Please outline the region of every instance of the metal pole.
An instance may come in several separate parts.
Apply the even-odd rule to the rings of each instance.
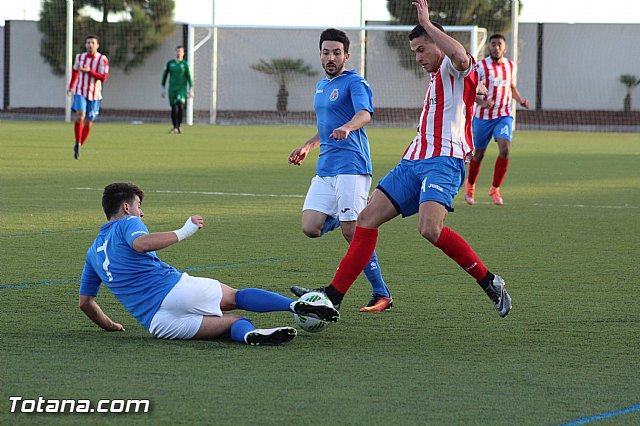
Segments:
[[[360,75],[364,78],[366,78],[366,68],[365,64],[366,58],[366,30],[364,29],[365,25],[364,12],[364,0],[360,0],[360,29],[361,27],[360,34],[361,45],[360,56]]]
[[[213,35],[212,46],[212,56],[211,79],[211,94],[210,115],[209,124],[216,124],[217,118],[217,97],[218,75],[218,29],[216,25],[216,4],[215,0],[212,0],[213,4],[213,12],[212,21],[213,27],[212,31]]]
[[[477,34],[478,30],[477,26],[474,26],[472,33],[471,31],[470,40],[470,44],[471,54],[477,61],[479,60],[478,55],[478,47]]]
[[[191,74],[195,86],[195,78],[196,80],[194,65],[195,54],[194,47],[194,29],[190,23],[188,26],[187,49],[188,55],[188,63]],[[193,97],[189,96],[187,103],[187,125],[192,126],[193,124],[193,114],[194,116],[193,108],[194,102]]]
[[[71,72],[73,64],[73,0],[66,0],[66,52],[65,75],[65,80],[68,88],[68,86],[71,80]],[[65,86],[65,122],[69,123],[71,120],[71,114],[72,98],[67,95]]]
[[[511,50],[511,56],[514,63],[518,64],[518,48],[519,26],[519,0],[512,0],[512,12],[511,17],[512,25]],[[516,127],[516,111],[517,109],[515,100],[512,97],[512,109],[514,122],[513,123],[513,131]]]

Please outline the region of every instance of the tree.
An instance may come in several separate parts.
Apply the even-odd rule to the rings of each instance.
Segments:
[[[634,87],[640,85],[640,77],[633,75],[628,74],[624,74],[619,77],[619,81],[627,87],[627,93],[624,99],[624,112],[631,112],[631,94]]]
[[[92,34],[97,35],[100,43],[100,51],[109,57],[110,65],[121,68],[126,72],[144,63],[147,56],[157,48],[164,39],[175,31],[173,20],[174,0],[74,0],[74,29],[73,52],[84,51],[85,36]],[[38,28],[43,35],[40,52],[46,62],[50,64],[54,73],[61,75],[65,71],[66,9],[66,0],[43,0]],[[110,15],[117,18],[116,22],[109,22]],[[101,16],[100,21],[93,19],[97,15]]]
[[[430,19],[445,26],[471,26],[475,25],[486,28],[489,34],[509,32],[511,25],[511,8],[512,0],[428,0]],[[416,10],[410,1],[404,0],[387,0],[387,8],[392,17],[391,24],[396,25],[418,25]],[[407,69],[416,69],[413,55],[408,48],[407,32],[387,32],[386,36],[388,45],[399,52],[401,66]],[[521,11],[521,0],[518,0],[520,9]],[[465,46],[469,51],[471,46]]]
[[[287,83],[297,75],[313,76],[317,74],[309,65],[305,64],[303,59],[281,58],[275,58],[268,61],[261,59],[259,63],[251,65],[252,69],[265,74],[271,76],[275,82],[279,85],[277,96],[276,108],[278,112],[283,113],[287,111],[288,99]]]

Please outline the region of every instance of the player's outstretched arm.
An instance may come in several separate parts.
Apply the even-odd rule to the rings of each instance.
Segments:
[[[470,65],[470,61],[465,49],[459,42],[437,28],[432,24],[430,20],[427,0],[413,0],[412,3],[416,8],[420,25],[423,27],[429,36],[434,42],[451,60],[455,68],[460,71],[468,69]]]
[[[125,331],[124,327],[120,324],[113,321],[105,314],[95,300],[95,297],[86,295],[79,295],[79,307],[85,314],[85,315],[101,328],[108,331]]]
[[[160,250],[185,239],[193,235],[196,231],[204,226],[204,221],[202,217],[198,215],[194,215],[187,219],[184,226],[178,230],[166,232],[157,232],[139,236],[133,241],[132,245],[133,249],[140,253],[145,253],[151,251]]]
[[[288,158],[288,163],[300,166],[305,159],[308,153],[313,150],[318,148],[320,145],[320,138],[318,132],[315,135],[301,146],[293,150],[290,154]]]

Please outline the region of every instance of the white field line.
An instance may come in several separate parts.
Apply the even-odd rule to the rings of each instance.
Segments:
[[[184,194],[207,195],[237,196],[252,197],[264,197],[287,198],[304,198],[304,195],[290,194],[267,194],[245,193],[224,192],[214,191],[188,191],[166,190],[153,190],[151,191],[146,191],[144,192],[163,193]],[[83,188],[70,188],[76,190],[102,191],[102,189],[82,187]]]
[[[161,193],[186,194],[203,195],[241,196],[248,197],[262,197],[285,198],[304,198],[306,195],[290,194],[267,194],[245,193],[210,191],[189,191],[167,190],[154,190],[146,192]],[[606,209],[639,209],[640,207],[629,205],[596,205],[574,204],[556,204],[534,203],[531,206],[540,207],[558,207],[581,208]],[[76,188],[70,188],[73,190],[101,191],[103,189],[83,187]],[[477,200],[476,204],[493,204],[490,202],[478,202]]]

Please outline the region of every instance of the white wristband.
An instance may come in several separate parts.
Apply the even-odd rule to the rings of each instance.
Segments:
[[[191,218],[188,218],[183,227],[177,230],[173,231],[176,235],[179,242],[191,236],[196,233],[199,228],[197,225],[192,222]]]

